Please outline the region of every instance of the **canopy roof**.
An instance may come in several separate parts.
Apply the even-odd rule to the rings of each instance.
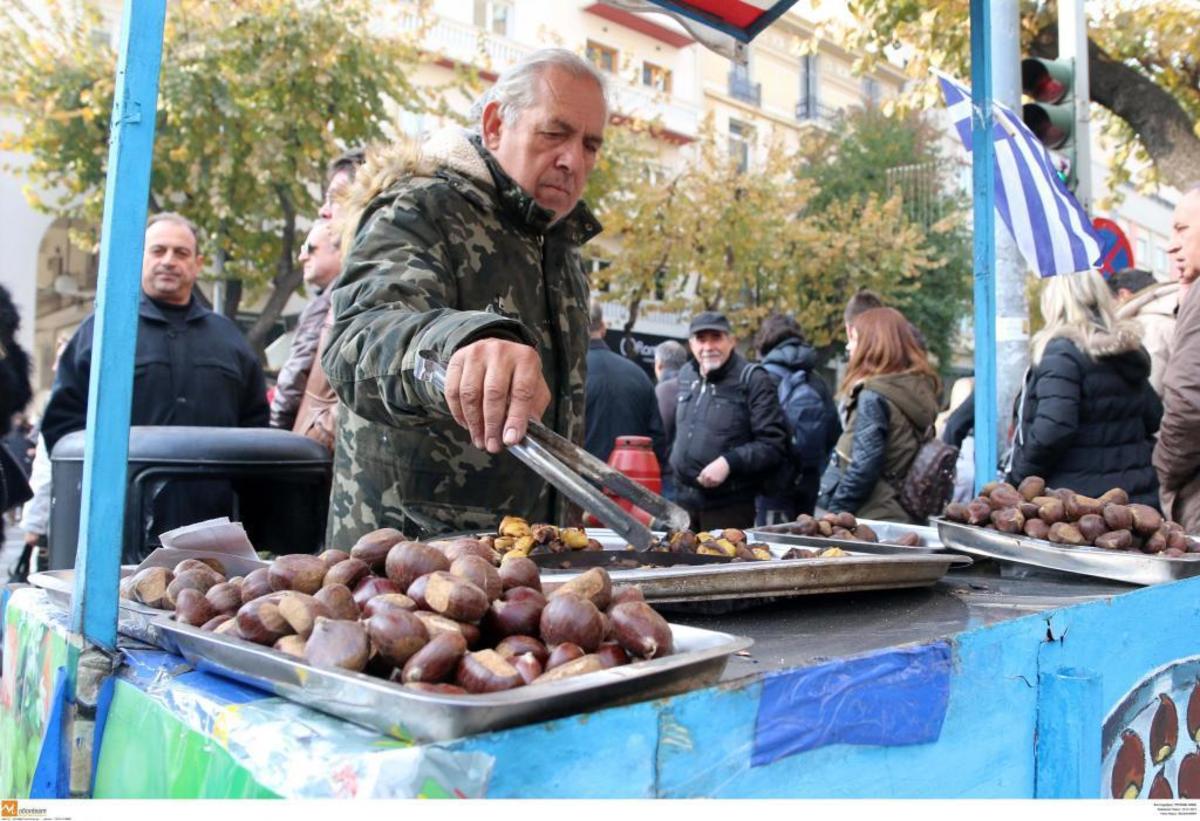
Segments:
[[[742,42],[747,43],[795,4],[797,0],[649,0],[654,4],[688,17],[732,36]]]

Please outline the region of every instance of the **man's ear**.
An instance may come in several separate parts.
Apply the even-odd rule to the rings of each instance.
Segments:
[[[492,152],[499,147],[500,137],[504,124],[501,115],[501,106],[499,102],[493,100],[484,107],[481,119],[481,132],[484,145]]]

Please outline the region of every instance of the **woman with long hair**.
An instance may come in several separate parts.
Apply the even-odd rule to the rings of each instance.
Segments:
[[[1157,479],[1151,463],[1155,435],[1162,417],[1162,405],[1149,380],[1152,362],[1141,344],[1140,328],[1135,322],[1116,320],[1110,291],[1099,273],[1093,271],[1055,276],[1046,282],[1039,304],[1046,324],[1032,339],[1031,365],[1017,409],[1017,422],[1010,478],[1016,482],[1033,475],[1042,477],[1051,488],[1066,488],[1095,497],[1116,486],[1126,490],[1134,501],[1158,507]]]
[[[860,518],[902,522],[916,521],[899,502],[899,490],[922,444],[929,436],[939,408],[940,382],[914,332],[912,326],[899,311],[887,307],[867,310],[851,322],[850,361],[839,391],[844,403],[845,427],[822,479],[819,506],[832,512],[849,512]]]

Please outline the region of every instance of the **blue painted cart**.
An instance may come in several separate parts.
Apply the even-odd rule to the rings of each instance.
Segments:
[[[131,645],[125,649],[96,762],[94,793],[97,797],[892,797],[1146,797],[1157,782],[1185,796],[1196,737],[1200,579],[1143,589],[1050,576],[1008,580],[982,567],[954,574],[930,589],[812,598],[726,616],[675,619],[757,638],[748,655],[735,657],[718,687],[440,744],[412,746],[188,666],[176,656]],[[14,593],[7,610],[4,680],[0,690],[0,744],[13,737],[14,714],[27,738],[38,739],[50,714],[53,660],[65,658],[70,632],[66,614],[49,604],[40,590]],[[20,765],[0,760],[0,794],[23,795],[35,764]],[[35,742],[28,757],[49,757]]]
[[[727,683],[699,693],[405,753],[408,759],[466,762],[470,753],[485,756],[487,795],[1049,795],[1062,791],[1094,796],[1089,743],[1058,772],[1038,766],[1033,737],[1068,748],[1079,733],[1057,732],[1043,706],[1106,703],[1149,667],[1186,656],[1188,642],[1160,632],[1146,658],[1118,675],[1093,656],[1056,653],[1054,618],[1079,618],[1073,634],[1091,637],[1092,647],[1113,647],[1103,637],[1119,624],[1147,623],[1140,611],[1171,612],[1193,595],[1190,582],[1159,590],[1122,594],[1109,604],[1083,605],[988,626],[987,606],[963,604],[966,620],[936,628],[916,611],[965,601],[952,587],[938,587],[930,604],[903,598],[862,600],[863,614],[875,613],[878,622],[864,623],[836,606],[763,614],[742,630],[760,640],[752,669],[733,664]],[[59,621],[31,592],[19,592],[7,607],[3,718],[27,720],[23,743],[37,730],[36,795],[57,796],[138,792],[106,779],[115,722],[103,733],[104,717],[142,699],[157,700],[168,716],[213,746],[212,767],[223,749],[247,783],[286,796],[280,773],[330,772],[312,749],[268,747],[284,764],[274,772],[253,762],[250,726],[228,730],[263,700],[193,672],[178,673],[178,660],[137,652],[117,653],[116,596],[124,504],[127,438],[130,409],[136,309],[162,44],[164,0],[125,0],[96,301],[96,355],[91,380],[76,594],[69,624]],[[973,83],[976,96],[976,248],[977,430],[995,430],[995,303],[991,184],[991,133],[989,0],[971,0]],[[823,662],[809,656],[797,629],[822,637],[844,635],[847,643]],[[169,783],[189,776],[146,745],[139,768]],[[331,795],[349,795],[373,742],[366,742]],[[980,482],[995,464],[995,443],[983,436],[976,447]],[[911,621],[919,634],[893,633],[894,625]],[[1093,727],[1096,715],[1077,712],[1086,727]],[[660,5],[686,10],[687,3],[663,0]],[[1039,715],[1051,724],[1034,736]],[[22,790],[24,772],[6,786]],[[62,667],[48,667],[51,647]],[[1067,590],[1055,604],[1079,599]],[[778,14],[792,2],[783,0],[769,13]],[[1162,617],[1177,628],[1188,619]],[[745,41],[758,30],[733,32]],[[881,629],[886,641],[870,640]]]

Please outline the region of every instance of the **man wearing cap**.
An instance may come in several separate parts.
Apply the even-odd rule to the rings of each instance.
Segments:
[[[765,479],[774,472],[786,455],[787,431],[773,380],[763,367],[749,363],[736,352],[731,326],[723,313],[705,311],[694,318],[689,327],[689,347],[696,362],[688,362],[680,371],[676,416],[676,434],[669,461],[675,476],[677,502],[689,511],[695,529],[753,526],[755,516],[755,500]]]

